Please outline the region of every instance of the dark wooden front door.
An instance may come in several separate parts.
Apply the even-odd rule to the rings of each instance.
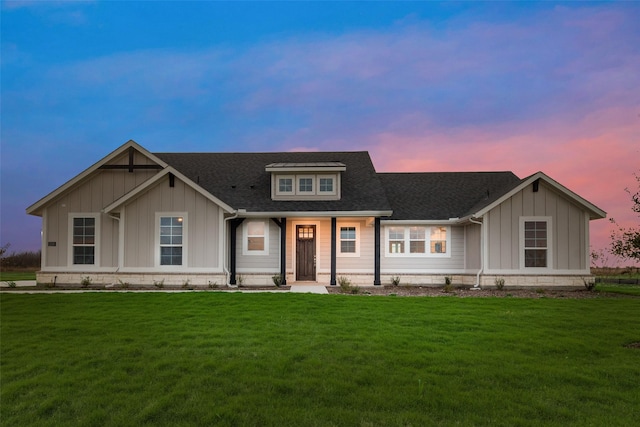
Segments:
[[[301,281],[316,281],[316,245],[315,241],[316,229],[316,225],[296,225],[296,280]]]

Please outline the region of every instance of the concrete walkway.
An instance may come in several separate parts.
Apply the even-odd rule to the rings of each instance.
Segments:
[[[295,293],[305,293],[324,294],[328,294],[326,287],[321,285],[308,285],[291,285],[290,292]]]

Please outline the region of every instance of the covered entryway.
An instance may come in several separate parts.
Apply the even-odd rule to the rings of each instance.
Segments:
[[[316,225],[296,225],[296,281],[316,281]]]

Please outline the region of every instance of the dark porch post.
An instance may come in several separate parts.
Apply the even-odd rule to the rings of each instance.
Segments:
[[[281,233],[280,237],[281,253],[280,267],[282,282],[281,282],[283,286],[287,284],[286,277],[286,228],[287,220],[284,216],[281,220]]]
[[[236,253],[237,243],[236,245],[237,228],[244,220],[244,218],[236,218],[230,221],[230,250],[229,248],[230,255],[229,259],[230,263],[230,276],[229,285],[236,285]]]
[[[335,217],[331,217],[331,267],[330,286],[336,286],[336,243],[337,221]]]
[[[374,285],[381,286],[380,273],[380,218],[376,216],[374,224],[374,245],[375,249],[374,254]]]

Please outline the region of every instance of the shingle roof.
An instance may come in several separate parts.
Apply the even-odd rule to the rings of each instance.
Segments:
[[[489,204],[519,184],[521,180],[511,172],[437,172],[433,173],[378,173],[394,213],[390,219],[401,220],[446,220],[452,218],[461,218],[474,212]]]
[[[367,152],[272,152],[270,153],[155,153],[156,156],[167,163],[212,194],[235,209],[245,209],[249,212],[276,212],[281,211],[298,212],[349,211],[391,211],[390,205]],[[324,201],[275,201],[271,199],[271,188],[270,173],[265,171],[266,166],[275,163],[323,163],[326,162],[339,162],[346,165],[346,171],[342,172],[342,200]]]

